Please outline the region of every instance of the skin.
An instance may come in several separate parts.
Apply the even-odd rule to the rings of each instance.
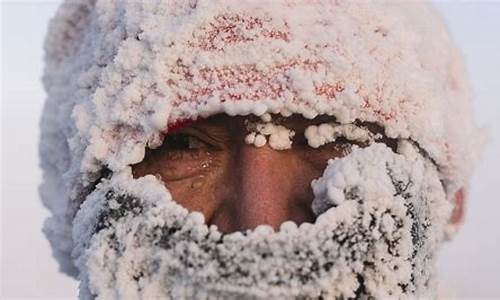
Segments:
[[[321,116],[311,120],[295,115],[281,120],[280,124],[295,131],[292,149],[276,151],[267,145],[259,148],[245,143],[244,138],[247,133],[245,119],[259,121],[258,117],[231,117],[220,114],[188,125],[170,132],[166,137],[162,146],[155,149],[147,149],[145,159],[131,168],[135,178],[150,174],[156,175],[163,181],[177,202],[191,211],[199,211],[204,215],[207,224],[215,224],[224,233],[254,228],[259,225],[266,224],[276,229],[285,221],[291,220],[299,224],[303,222],[315,222],[311,206],[313,194],[310,184],[312,180],[321,176],[329,159],[346,155],[355,143],[342,139],[315,149],[308,145],[303,133],[307,126],[333,121],[331,117]],[[453,213],[452,222],[459,223],[463,216],[463,190],[458,210]],[[372,124],[363,124],[376,133],[382,130]],[[383,141],[394,149],[396,142],[385,138]]]

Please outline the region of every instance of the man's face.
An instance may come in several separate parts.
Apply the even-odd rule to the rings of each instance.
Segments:
[[[290,220],[299,224],[305,222],[314,222],[314,215],[311,206],[313,196],[311,181],[321,176],[329,159],[342,157],[349,153],[353,145],[363,146],[363,143],[340,136],[334,141],[316,148],[310,147],[304,131],[310,126],[333,122],[332,117],[322,116],[309,120],[297,115],[286,118],[273,118],[273,122],[293,131],[291,148],[283,150],[272,149],[269,144],[259,147],[244,141],[249,132],[250,123],[264,123],[257,117],[231,117],[221,114],[189,124],[167,135],[162,146],[153,150],[147,150],[145,158],[142,162],[133,166],[134,178],[150,174],[159,176],[178,203],[192,211],[202,212],[208,224],[215,224],[224,233],[255,228],[262,224],[271,225],[275,230],[285,221]],[[370,125],[371,130],[378,131],[376,126]]]
[[[217,115],[170,130],[160,147],[147,150],[144,160],[128,169],[103,179],[82,205],[75,218],[73,236],[79,236],[73,254],[82,273],[84,294],[106,297],[125,292],[135,295],[168,295],[173,298],[203,298],[306,297],[343,298],[367,296],[382,298],[405,295],[428,296],[433,289],[431,278],[434,256],[450,209],[435,164],[410,140],[394,140],[384,137],[380,128],[371,123],[338,124],[331,117],[321,116],[311,120],[298,116],[233,117]]]

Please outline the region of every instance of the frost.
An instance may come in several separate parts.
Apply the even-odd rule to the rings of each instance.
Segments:
[[[257,134],[255,137],[253,144],[257,147],[263,147],[267,142],[265,136],[261,134]]]
[[[251,132],[245,136],[245,143],[252,144],[257,147],[261,147],[267,144],[274,150],[284,150],[292,148],[292,139],[295,134],[295,132],[281,125],[278,125],[271,122],[271,116],[269,115],[261,119],[263,120],[269,120],[264,123],[259,123],[247,122],[247,129]]]
[[[408,270],[426,266],[428,262],[416,255],[414,264],[400,263],[388,249],[408,252],[403,244],[386,244],[384,239],[369,239],[365,244],[352,242],[370,225],[370,218],[357,219],[352,216],[364,216],[373,198],[364,206],[351,199],[357,193],[345,191],[357,177],[327,176],[316,182],[316,209],[323,212],[315,224],[285,225],[280,232],[256,236],[256,232],[222,237],[220,232],[202,225],[200,215],[193,216],[173,202],[160,183],[149,177],[135,181],[126,173],[130,165],[142,160],[145,146],[159,145],[171,125],[219,114],[260,116],[263,124],[270,123],[270,116],[299,114],[311,119],[319,115],[333,116],[346,130],[355,120],[379,124],[388,138],[414,141],[425,155],[437,164],[439,172],[425,170],[415,182],[423,184],[438,177],[445,185],[446,199],[451,200],[458,189],[468,182],[482,142],[482,134],[473,123],[469,87],[459,52],[452,43],[443,23],[426,4],[419,2],[313,1],[239,1],[221,0],[151,1],[67,0],[51,22],[45,44],[46,60],[43,80],[47,95],[41,122],[40,153],[44,174],[40,192],[43,202],[52,213],[43,227],[63,271],[82,278],[82,299],[99,292],[101,298],[157,298],[157,293],[170,292],[173,298],[205,297],[210,290],[239,294],[245,291],[260,296],[267,287],[273,295],[316,295],[331,285],[330,294],[348,297],[365,292],[385,298],[389,288],[395,297],[404,290],[417,292],[423,284],[408,282]],[[432,215],[430,198],[411,209],[402,203],[413,203],[414,195],[407,199],[395,196],[380,204],[395,212],[395,217],[380,215],[378,235],[407,234],[409,226],[397,227],[398,223],[409,224],[419,215]],[[292,132],[275,124],[268,128],[262,127],[245,137],[246,143],[280,149],[289,149]],[[326,125],[309,131],[311,145],[318,145],[333,139],[335,130]],[[365,176],[355,160],[330,164],[329,168],[353,168],[351,175]],[[391,264],[376,264],[383,259],[398,262],[398,268],[387,281],[376,274],[388,274]],[[223,267],[212,262],[215,254],[240,262]],[[278,250],[272,255],[266,252],[265,264],[255,269],[249,266],[269,249]],[[428,237],[423,234],[421,253],[430,253],[435,243],[425,243]],[[394,179],[407,178],[404,169],[392,170]],[[379,154],[391,164],[403,165],[381,150]],[[262,285],[249,288],[250,281],[263,275]],[[379,183],[381,195],[387,196],[391,186]],[[441,190],[437,185],[426,188],[429,195]],[[349,247],[362,247],[354,251],[357,260],[351,259]],[[366,277],[362,283],[357,276],[362,268]],[[327,258],[335,261],[335,268],[328,262],[321,264]],[[237,285],[227,282],[234,274]],[[78,270],[69,255],[72,249]],[[416,212],[401,217],[404,210]],[[346,238],[343,245],[336,234]],[[291,250],[295,244],[299,249],[297,254]],[[322,249],[330,249],[329,253],[317,253]],[[222,240],[218,247],[212,243]]]
[[[319,125],[313,125],[309,126],[305,129],[304,134],[310,147],[317,148],[328,143],[334,142],[339,137],[343,137],[354,142],[369,143],[381,137],[380,135],[371,133],[368,129],[352,124],[323,123]]]
[[[264,122],[270,122],[272,120],[272,116],[268,113],[266,113],[261,116],[261,120]]]
[[[82,281],[80,298],[88,299],[98,295],[98,299],[133,299],[163,296],[174,299],[181,298],[287,298],[296,297],[333,299],[354,297],[401,298],[433,297],[434,254],[443,236],[443,230],[452,205],[444,198],[444,192],[435,166],[421,156],[409,156],[395,153],[383,144],[374,144],[366,148],[358,148],[342,159],[331,160],[322,177],[312,182],[315,198],[312,206],[318,217],[314,224],[304,223],[299,226],[290,221],[284,222],[276,233],[270,226],[259,226],[253,230],[223,235],[214,225],[207,226],[202,215],[196,212],[191,213],[174,202],[161,182],[151,175],[132,180],[129,170],[103,181],[82,206],[76,216],[73,235],[77,243],[74,253]],[[342,201],[329,192],[334,187],[343,197]]]

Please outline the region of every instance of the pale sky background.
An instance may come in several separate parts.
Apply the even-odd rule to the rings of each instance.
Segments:
[[[1,150],[0,253],[0,298],[75,299],[77,294],[77,282],[58,272],[56,262],[51,256],[49,245],[41,232],[42,222],[49,213],[41,204],[37,191],[41,173],[39,169],[37,148],[39,132],[38,124],[45,95],[40,80],[42,68],[42,45],[48,19],[53,15],[59,1],[1,1],[1,8],[1,99],[0,103],[1,117]],[[453,36],[465,55],[468,69],[476,92],[475,111],[477,123],[490,129],[490,142],[484,150],[483,159],[472,181],[466,223],[456,238],[443,249],[439,264],[440,274],[447,288],[457,298],[467,299],[490,298],[500,299],[500,201],[497,190],[500,186],[500,100],[500,1],[448,1],[435,3],[448,22]]]

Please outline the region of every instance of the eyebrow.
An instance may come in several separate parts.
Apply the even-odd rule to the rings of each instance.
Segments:
[[[295,120],[294,119],[286,120],[279,124],[299,132],[303,132],[308,126],[315,125],[319,125],[325,123],[331,123],[341,125],[346,125],[351,124],[358,127],[363,128],[367,130],[374,135],[380,135],[383,139],[388,139],[384,132],[384,128],[375,123],[367,122],[363,122],[358,120],[348,123],[342,123],[338,122],[334,116],[320,115],[313,119],[302,119],[307,122],[301,122],[300,123],[301,119]]]
[[[188,119],[179,119],[168,125],[168,129],[163,134],[171,134],[192,126],[200,128],[208,127],[213,129],[222,128],[227,129],[226,124],[228,119],[233,117],[222,114],[216,114],[206,118]],[[297,114],[291,116],[285,117],[279,115],[273,116],[273,120],[277,121],[277,124],[281,125],[302,134],[308,126],[315,125],[319,125],[323,123],[331,123],[340,124],[334,116],[326,115],[320,115],[312,119],[305,118]],[[395,150],[397,143],[397,139],[388,138],[385,134],[383,127],[373,122],[365,122],[357,120],[347,124],[351,124],[367,130],[374,135],[382,136],[376,141],[381,141],[383,142]],[[241,118],[245,118],[257,123],[262,122],[259,116],[251,115],[246,116],[236,116]]]

